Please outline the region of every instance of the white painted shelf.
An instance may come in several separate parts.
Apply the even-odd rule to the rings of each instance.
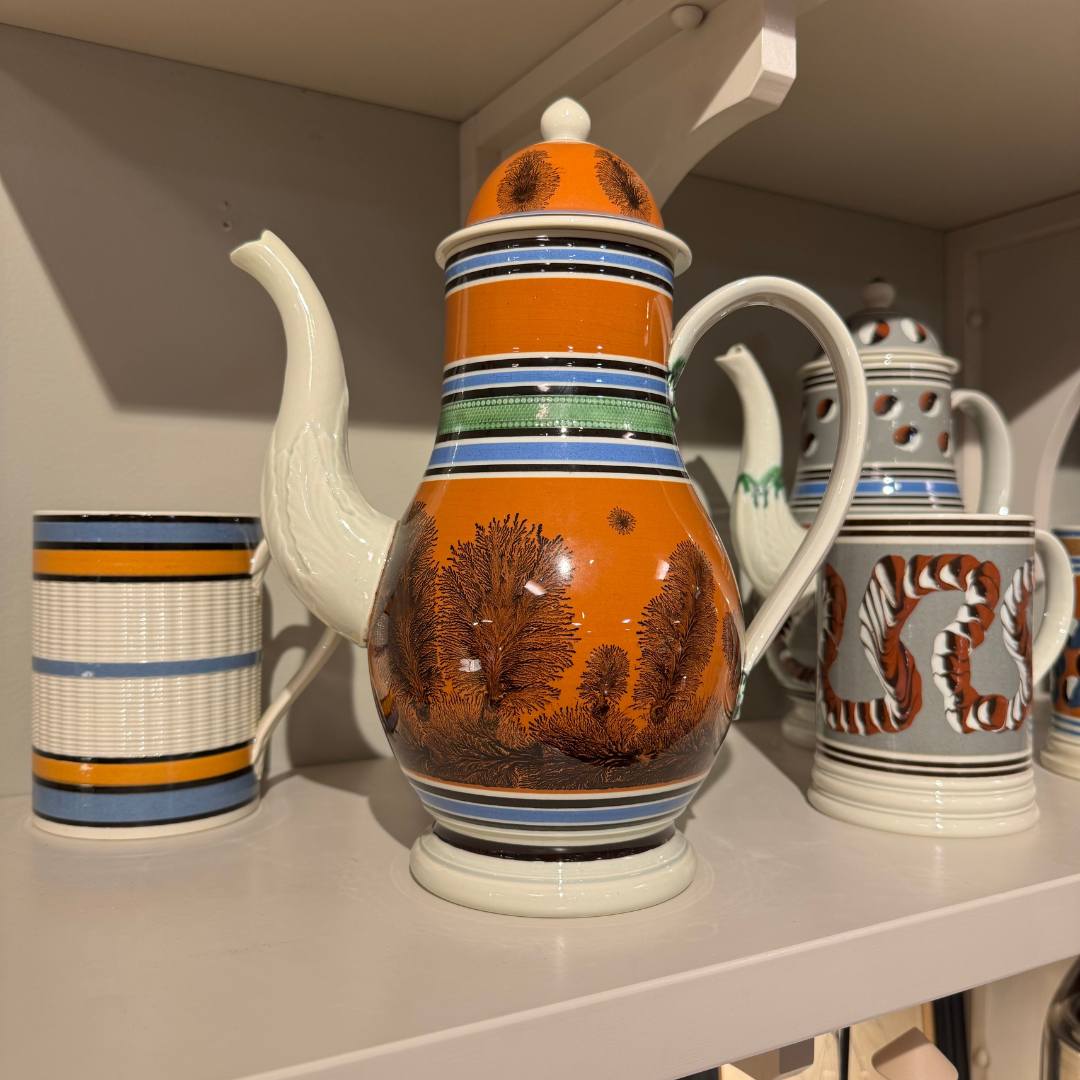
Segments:
[[[734,730],[686,826],[703,863],[694,886],[667,905],[630,915],[579,921],[523,920],[460,909],[424,893],[409,877],[406,852],[427,819],[391,761],[365,762],[308,769],[273,784],[256,816],[238,825],[168,843],[81,844],[35,833],[24,797],[0,799],[0,1075],[27,1080],[65,1076],[124,1078],[454,1077],[546,1080],[555,1074],[661,1080],[1080,952],[1080,785],[1038,770],[1043,821],[1028,833],[987,841],[937,841],[884,835],[833,821],[811,810],[804,798],[810,755],[782,743],[775,722],[755,722]]]

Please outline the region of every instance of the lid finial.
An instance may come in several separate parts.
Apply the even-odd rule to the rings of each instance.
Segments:
[[[587,142],[592,122],[587,112],[578,102],[568,97],[563,97],[551,104],[543,113],[541,119],[541,131],[544,141],[575,142]]]
[[[866,308],[872,310],[883,310],[892,308],[896,294],[896,289],[892,284],[882,278],[878,277],[873,279],[864,286],[862,296]]]

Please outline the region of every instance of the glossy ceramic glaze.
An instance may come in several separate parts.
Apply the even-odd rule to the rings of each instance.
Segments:
[[[960,363],[943,355],[935,334],[920,321],[893,309],[894,291],[886,282],[872,282],[864,292],[868,307],[847,319],[865,369],[870,419],[864,461],[851,512],[960,511],[964,509],[954,458],[956,440],[952,413],[957,407],[970,413],[977,423],[983,450],[983,472],[979,492],[979,513],[1007,513],[1011,484],[1011,447],[1004,418],[992,400],[978,392],[953,388]],[[839,403],[828,363],[822,358],[801,367],[803,400],[800,453],[791,500],[792,512],[805,524],[814,518],[835,457]]]
[[[718,290],[672,327],[674,274],[690,261],[686,245],[663,230],[658,212],[641,180],[608,152],[583,141],[588,117],[565,101],[544,114],[544,141],[504,161],[484,186],[466,226],[438,246],[447,303],[441,415],[425,475],[403,520],[396,525],[370,509],[355,488],[344,454],[345,390],[336,340],[318,292],[291,252],[269,233],[232,256],[267,286],[284,317],[290,350],[284,399],[263,479],[268,540],[298,593],[323,617],[367,647],[374,693],[394,752],[436,825],[413,849],[412,872],[430,890],[460,903],[516,914],[598,914],[652,904],[685,888],[693,876],[694,854],[674,826],[710,767],[740,701],[743,679],[816,567],[843,515],[857,467],[865,417],[853,414],[837,466],[838,483],[806,548],[747,631],[727,556],[689,481],[676,439],[671,399],[674,382],[697,338],[724,314],[746,304],[771,303],[800,317],[827,344],[849,401],[865,397],[858,358],[838,316],[808,290],[779,279],[749,279]]]
[[[964,509],[953,456],[955,448],[953,409],[965,411],[976,424],[983,453],[979,500],[980,513],[1008,513],[1013,456],[1005,419],[995,404],[980,392],[952,387],[960,364],[943,354],[934,333],[917,319],[892,309],[896,293],[887,282],[872,281],[863,292],[867,307],[846,320],[865,370],[869,422],[863,468],[853,495],[852,512],[958,512]],[[803,399],[800,455],[789,509],[780,466],[781,437],[774,399],[753,356],[740,345],[716,361],[736,383],[746,413],[757,421],[744,426],[743,452],[735,498],[735,545],[741,564],[748,567],[756,589],[767,594],[781,567],[760,541],[766,531],[783,538],[781,550],[792,554],[802,540],[797,526],[813,522],[833,469],[842,422],[840,401],[829,363],[822,357],[802,367]],[[814,719],[816,640],[812,596],[808,593],[782,628],[768,656],[769,666],[789,697],[790,707],[781,724],[787,740],[809,749],[815,745]]]
[[[1069,555],[1074,579],[1074,601],[1073,616],[1064,648],[1054,665],[1052,685],[1052,716],[1046,744],[1040,759],[1044,767],[1070,777],[1080,779],[1080,525],[1058,527],[1053,530],[1065,547]]]
[[[548,851],[584,851],[583,834],[609,852],[662,845],[709,767],[735,709],[741,673],[742,620],[730,565],[691,488],[676,443],[667,384],[674,265],[655,247],[579,233],[463,244],[445,260],[446,326],[442,415],[424,483],[398,534],[369,648],[372,680],[392,745],[438,822],[436,834],[470,850],[501,856],[544,839]],[[614,212],[595,177],[604,153],[587,143],[555,143],[523,151],[496,170],[480,193],[470,220],[491,216],[490,193],[505,190],[533,158],[549,162],[573,206]]]
[[[228,515],[168,514],[47,513],[35,515],[33,575],[33,803],[35,824],[47,831],[99,838],[128,838],[174,834],[212,827],[251,813],[257,804],[259,753],[274,721],[330,654],[337,635],[324,640],[286,692],[260,721],[262,627],[260,585],[268,553],[256,518]]]
[[[1063,548],[1050,534],[1035,530],[1033,519],[1019,516],[930,514],[905,516],[851,515],[822,568],[819,602],[818,741],[809,797],[815,807],[842,819],[890,831],[932,835],[992,835],[1024,829],[1036,820],[1030,717],[1035,684],[1045,673],[1063,641],[1072,604],[1072,585]],[[1047,577],[1046,611],[1037,636],[1034,632],[1033,595],[1036,550]]]

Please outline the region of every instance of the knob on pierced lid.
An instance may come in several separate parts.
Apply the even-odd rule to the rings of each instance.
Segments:
[[[896,289],[892,284],[881,278],[876,278],[868,282],[864,288],[862,294],[866,309],[890,309],[893,305],[896,295]]]

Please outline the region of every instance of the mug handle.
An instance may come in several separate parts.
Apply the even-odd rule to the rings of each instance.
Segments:
[[[1073,617],[1075,588],[1070,558],[1060,539],[1045,530],[1035,529],[1035,551],[1042,565],[1046,584],[1043,617],[1033,643],[1032,658],[1033,681],[1037,683],[1044,677],[1058,657],[1066,642]]]
[[[302,665],[262,714],[257,725],[252,747],[252,764],[258,774],[270,738],[281,718],[296,699],[306,688],[330,658],[342,639],[337,632],[327,627],[314,647],[307,655]],[[263,580],[270,563],[270,548],[265,538],[258,544],[252,557],[252,585],[257,590],[261,589]]]
[[[843,321],[823,299],[806,287],[781,277],[757,276],[738,280],[713,291],[688,311],[678,323],[672,337],[669,381],[673,390],[694,346],[710,328],[731,312],[750,306],[771,306],[794,317],[812,333],[821,346],[837,379],[841,412],[838,450],[827,488],[814,521],[780,580],[759,608],[745,635],[742,670],[747,674],[760,659],[825,558],[846,515],[854,495],[864,456],[868,419],[867,390],[862,366],[853,340]],[[744,423],[753,423],[753,417],[744,417]]]
[[[951,397],[951,407],[966,414],[975,423],[982,452],[982,469],[977,513],[1007,514],[1011,497],[1013,452],[1007,421],[997,404],[985,394],[975,390],[961,388],[953,391]]]

